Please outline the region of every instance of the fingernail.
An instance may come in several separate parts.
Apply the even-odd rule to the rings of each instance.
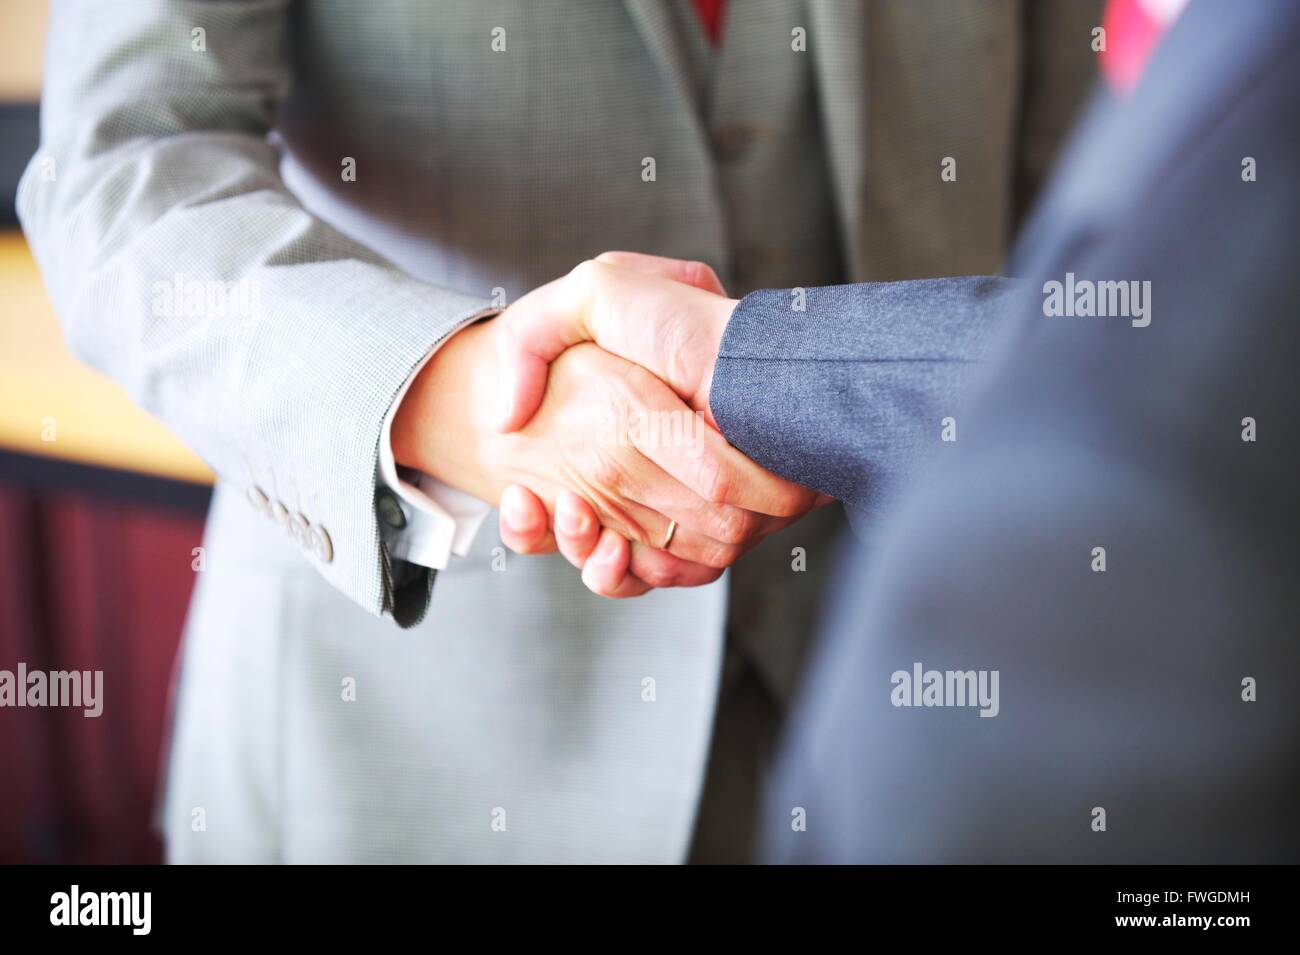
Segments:
[[[585,515],[572,509],[557,506],[556,515],[556,522],[561,532],[570,536],[583,536],[588,530],[588,521]]]
[[[522,533],[532,530],[531,511],[521,505],[521,492],[513,487],[509,487],[503,493],[500,507],[502,519],[511,530]]]
[[[593,557],[596,562],[605,565],[613,563],[618,552],[618,538],[612,534],[607,534],[602,536]]]

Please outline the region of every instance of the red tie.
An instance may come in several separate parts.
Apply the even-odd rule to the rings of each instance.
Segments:
[[[1102,25],[1105,31],[1105,48],[1100,55],[1101,71],[1113,90],[1127,95],[1136,87],[1146,64],[1164,32],[1178,16],[1187,0],[1109,0],[1104,12]]]
[[[716,45],[720,43],[722,27],[722,18],[726,0],[694,0],[695,9],[712,43]]]

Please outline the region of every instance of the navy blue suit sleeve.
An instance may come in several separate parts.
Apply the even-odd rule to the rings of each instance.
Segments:
[[[710,400],[712,413],[729,442],[769,470],[844,501],[855,523],[867,516],[917,462],[942,442],[943,418],[956,416],[958,400],[990,347],[996,329],[1022,287],[1016,280],[996,277],[951,278],[754,292],[740,301],[726,329],[715,368]]]

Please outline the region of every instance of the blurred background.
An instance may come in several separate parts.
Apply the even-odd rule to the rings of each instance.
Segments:
[[[103,670],[103,696],[113,701],[98,718],[85,718],[79,708],[0,708],[0,862],[159,862],[162,848],[150,821],[158,785],[173,663],[194,578],[191,566],[209,500],[211,476],[204,464],[156,421],[135,407],[116,385],[75,361],[64,346],[56,319],[15,217],[14,198],[19,177],[38,145],[39,97],[46,0],[5,0],[0,5],[0,670]]]

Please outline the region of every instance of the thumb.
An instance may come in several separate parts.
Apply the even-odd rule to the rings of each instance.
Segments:
[[[725,298],[725,290],[715,272],[707,264],[639,253],[606,251],[593,261],[583,262],[568,275],[533,290],[504,311],[495,321],[502,378],[501,404],[497,417],[499,431],[515,431],[529,422],[544,397],[549,364],[569,347],[593,339],[591,312],[601,286],[636,275],[679,283]],[[601,342],[603,346],[631,361],[642,361],[646,358],[626,341]]]
[[[506,309],[494,322],[501,379],[500,405],[497,415],[497,426],[502,433],[518,430],[532,418],[544,397],[550,363],[569,347],[591,339],[583,315],[583,297],[574,284],[557,279],[530,292]]]
[[[504,433],[516,431],[530,420],[542,402],[548,378],[549,363],[547,359],[532,351],[509,335],[498,337],[498,352],[501,362],[500,405],[497,411],[497,422],[499,430]]]

